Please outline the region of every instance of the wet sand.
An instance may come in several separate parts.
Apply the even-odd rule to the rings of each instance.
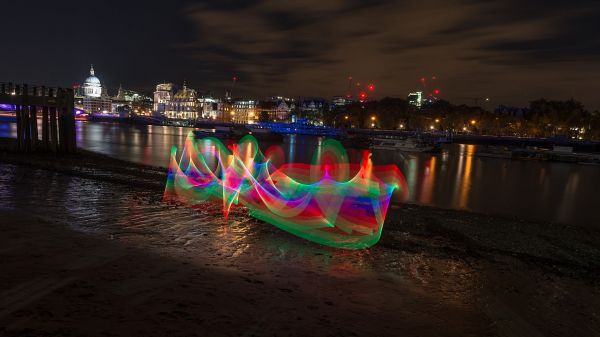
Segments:
[[[557,224],[540,223],[410,205],[394,206],[389,212],[381,242],[371,249],[356,251],[337,250],[313,244],[248,217],[244,210],[236,207],[228,223],[223,220],[216,205],[206,204],[194,209],[161,202],[164,170],[126,163],[89,153],[59,160],[50,155],[23,156],[0,151],[0,336],[600,336],[600,234],[592,230]]]

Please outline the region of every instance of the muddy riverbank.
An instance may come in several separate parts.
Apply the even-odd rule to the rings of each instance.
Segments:
[[[205,204],[196,209],[161,202],[165,170],[128,163],[90,153],[58,159],[52,155],[25,156],[3,151],[0,158],[0,335],[13,336],[308,336],[600,336],[600,234],[593,230],[558,224],[534,222],[410,205],[394,206],[389,212],[381,242],[370,249],[358,251],[337,250],[315,245],[248,217],[242,208],[235,209],[228,223],[222,219],[218,205]]]

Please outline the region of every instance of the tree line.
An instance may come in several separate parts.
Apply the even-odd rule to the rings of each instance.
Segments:
[[[341,106],[326,106],[318,111],[308,112],[293,111],[298,116],[303,117],[312,122],[320,122],[328,126],[342,128],[364,128],[397,129],[427,131],[440,131],[458,133],[467,133],[487,135],[549,137],[563,137],[600,140],[600,111],[591,112],[585,109],[582,103],[574,100],[561,101],[541,99],[530,102],[529,107],[525,109],[497,109],[491,112],[478,106],[456,105],[444,100],[439,100],[418,108],[408,103],[405,99],[387,97],[377,101],[357,102]]]

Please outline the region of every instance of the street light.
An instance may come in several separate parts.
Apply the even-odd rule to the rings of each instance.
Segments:
[[[439,117],[438,119],[437,117],[435,120],[436,123],[439,123],[440,121]]]
[[[350,117],[346,115],[344,118],[345,118],[346,120]]]
[[[470,122],[473,126],[474,124],[475,126],[476,122],[475,120],[471,120]]]
[[[376,119],[375,115],[374,117],[373,115],[371,118],[372,121],[375,121]]]

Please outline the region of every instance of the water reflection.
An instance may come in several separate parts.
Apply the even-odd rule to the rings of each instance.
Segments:
[[[427,161],[425,165],[425,169],[423,175],[423,181],[421,189],[420,197],[419,202],[426,204],[431,204],[433,195],[433,188],[435,181],[436,169],[436,165],[437,157],[433,156]]]
[[[474,145],[467,145],[461,144],[461,149],[465,149],[463,148],[466,147],[466,155],[464,152],[461,156],[461,161],[464,160],[466,161],[462,175],[459,179],[457,176],[457,181],[461,180],[460,189],[460,194],[458,208],[461,209],[466,209],[468,204],[469,198],[469,192],[471,184],[472,163],[473,161]]]
[[[441,154],[416,154],[404,155],[398,152],[380,151],[373,153],[373,163],[379,165],[392,163],[398,165],[405,176],[409,192],[403,196],[399,193],[392,199],[396,202],[411,202],[444,208],[467,209],[479,212],[591,226],[596,226],[600,221],[600,213],[595,211],[598,206],[596,194],[600,184],[600,171],[599,167],[540,161],[520,161],[477,156],[478,146],[457,144],[446,146]],[[167,167],[171,146],[181,149],[190,128],[179,127],[126,125],[118,124],[76,122],[78,146],[118,158],[154,166]],[[319,137],[287,136],[281,146],[286,161],[310,163],[315,151],[319,151],[323,139]],[[0,124],[0,137],[14,137],[16,133],[15,123]],[[360,162],[361,150],[348,149],[349,161]],[[261,150],[265,151],[271,144],[260,142]]]

